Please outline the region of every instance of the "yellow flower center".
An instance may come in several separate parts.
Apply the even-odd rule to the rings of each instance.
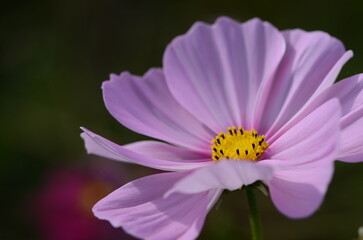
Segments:
[[[265,141],[265,135],[258,135],[257,131],[253,129],[250,131],[246,131],[241,127],[230,127],[228,129],[228,133],[220,132],[212,142],[214,145],[211,146],[212,152],[212,158],[215,162],[221,159],[227,159],[229,158],[245,160],[249,160],[256,161],[269,146]]]

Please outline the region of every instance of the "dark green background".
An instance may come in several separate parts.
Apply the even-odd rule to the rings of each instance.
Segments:
[[[5,228],[0,233],[0,239],[38,239],[37,234],[23,217],[23,207],[28,197],[43,184],[44,176],[48,169],[65,165],[87,165],[89,158],[85,153],[83,143],[79,137],[79,126],[85,126],[121,144],[145,138],[126,129],[108,114],[103,104],[100,88],[102,81],[108,79],[108,74],[127,70],[135,74],[142,74],[151,67],[160,66],[165,46],[176,36],[185,32],[197,20],[212,22],[217,16],[226,15],[242,21],[256,16],[269,21],[280,29],[297,28],[308,30],[323,30],[342,40],[347,48],[354,50],[355,56],[343,69],[340,78],[363,72],[363,19],[362,15],[363,1],[242,1],[116,1],[58,0],[52,1],[28,0],[3,2],[0,11],[0,44],[1,109],[0,128],[1,226]],[[265,239],[353,239],[359,226],[363,225],[363,164],[349,164],[337,163],[335,175],[322,208],[311,217],[304,220],[290,220],[280,214],[272,205],[268,197],[259,196]],[[208,217],[200,239],[249,239],[248,213],[243,192],[233,192],[227,196],[218,210],[213,210]],[[135,174],[127,178],[132,179],[148,173],[146,169],[140,173],[137,167],[126,167],[128,171]]]

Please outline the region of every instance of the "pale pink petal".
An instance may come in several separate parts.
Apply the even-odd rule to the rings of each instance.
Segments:
[[[118,189],[100,201],[94,206],[93,211],[98,218],[108,220],[115,227],[122,227],[125,231],[134,236],[142,239],[157,240],[163,239],[167,240],[182,239],[188,240],[197,238],[200,232],[206,216],[210,208],[209,203],[215,201],[214,197],[218,191],[203,192],[196,194],[174,194],[166,199],[162,196],[179,180],[187,175],[187,171],[177,173],[166,173],[154,175],[142,178],[129,183]]]
[[[186,240],[193,239],[197,238],[200,233],[204,223],[204,218],[199,218],[189,229],[188,231],[183,234],[183,236],[179,237],[178,240]],[[212,190],[208,192],[208,212],[212,209],[217,201],[221,195],[223,191],[224,190]]]
[[[363,111],[360,109],[363,108],[363,74],[359,74],[343,80],[342,80],[325,90],[320,94],[302,111],[296,117],[277,132],[274,136],[270,138],[272,142],[285,132],[312,112],[317,108],[326,102],[334,98],[338,99],[340,103],[342,111],[342,116],[340,120],[341,134],[341,149],[336,159],[349,162],[356,162],[363,161],[363,135],[360,131],[363,125]]]
[[[318,96],[316,100],[312,102],[305,112],[309,111],[318,105],[332,98],[338,98],[342,108],[342,116],[340,121],[341,129],[341,148],[337,159],[348,162],[358,162],[363,161],[363,135],[362,131],[363,121],[363,74],[359,74],[343,80],[335,84],[331,87],[327,89]]]
[[[303,109],[290,121],[272,136],[268,139],[272,142],[279,138],[282,134],[291,128],[297,123],[303,119],[308,115],[319,107],[326,102],[334,98],[338,99],[340,103],[341,107],[342,117],[347,114],[358,106],[362,105],[363,101],[363,80],[363,75],[355,75],[355,76],[345,79],[333,85],[322,92],[310,103]]]
[[[243,126],[249,129],[252,124],[254,107],[259,104],[257,100],[263,89],[268,88],[266,82],[272,78],[285,50],[285,42],[281,34],[271,25],[258,19],[254,19],[242,24],[225,17],[221,17],[212,26],[202,23],[196,23],[188,33],[175,39],[166,49],[163,61],[167,82],[173,95],[186,109],[216,132],[225,131],[228,126]]]
[[[252,161],[228,159],[229,160],[221,160],[213,164],[196,170],[176,183],[167,193],[166,196],[172,195],[176,192],[189,194],[193,194],[215,189],[227,189],[232,191],[260,180],[265,182],[270,180],[273,176],[274,170],[273,166],[262,165]]]
[[[211,157],[211,153],[203,153],[171,145],[163,142],[153,141],[148,140],[146,141],[140,141],[124,145],[122,146],[129,150],[148,156],[159,159],[164,159],[169,161],[173,161],[187,163],[194,163],[201,162],[212,161]]]
[[[361,106],[357,107],[351,112],[346,115],[341,119],[342,133],[341,138],[342,136],[341,150],[338,159],[343,161],[350,162],[363,162],[363,134],[362,130],[363,124],[363,105],[359,105]]]
[[[105,81],[102,86],[105,105],[111,114],[123,125],[136,132],[155,138],[179,145],[201,150],[209,151],[208,144],[215,134],[183,108],[172,96],[166,84],[163,72],[158,69],[152,69],[146,73],[143,77],[134,76],[126,72],[122,73],[120,76],[112,75],[110,81]]]
[[[292,218],[299,218],[308,217],[318,209],[322,202],[333,174],[334,169],[334,165],[333,161],[321,161],[317,160],[309,163],[303,164],[282,170],[275,173],[273,178],[268,184],[272,200],[277,209],[285,215]]]
[[[95,154],[104,157],[120,161],[139,164],[145,166],[162,170],[173,171],[178,171],[196,168],[210,164],[211,159],[207,158],[205,154],[198,153],[187,149],[183,149],[163,143],[158,143],[151,141],[136,143],[124,146],[120,146],[82,127],[84,133],[80,134],[85,141],[85,145],[88,153]],[[141,148],[142,145],[145,149]]]
[[[338,160],[349,162],[359,162],[363,161],[363,135],[362,131],[363,123],[363,74],[360,74],[341,81],[336,84],[327,91],[325,91],[321,98],[328,98],[334,95],[339,97],[342,107],[343,115],[340,122],[341,124],[341,147]]]
[[[276,159],[285,161],[287,165],[298,165],[304,163],[316,161],[332,161],[336,158],[339,144],[340,130],[339,122],[341,114],[340,105],[338,99],[331,99],[320,106],[287,131],[274,142],[270,143],[268,138],[265,139],[270,145],[264,155],[267,159]]]
[[[258,129],[262,132],[267,132],[266,135],[270,137],[297,114],[301,109],[321,92],[333,84],[341,68],[352,56],[352,51],[346,52],[342,43],[338,40],[323,32],[318,31],[312,32],[306,32],[302,30],[296,29],[283,32],[287,43],[287,48],[285,56],[280,65],[270,91],[268,97],[267,103],[262,110],[261,119],[261,123]]]
[[[333,163],[338,153],[340,130],[340,107],[338,99],[331,99],[320,106],[291,128],[269,146],[266,156],[271,159],[261,161],[261,164],[268,165],[274,165],[275,161],[279,166],[270,182],[268,184],[273,202],[280,211],[287,216],[293,218],[298,218],[307,217],[317,210],[321,203],[324,197],[333,172]]]
[[[359,162],[363,161],[363,135],[362,131],[363,123],[363,74],[359,74],[343,80],[335,84],[320,94],[314,102],[306,109],[308,110],[313,109],[316,105],[335,97],[339,99],[342,109],[342,116],[340,121],[341,129],[341,148],[339,153],[337,159],[348,162]]]

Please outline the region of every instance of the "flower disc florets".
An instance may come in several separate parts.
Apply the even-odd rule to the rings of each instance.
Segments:
[[[251,131],[247,131],[240,127],[230,127],[228,129],[228,133],[220,132],[215,139],[211,141],[215,144],[211,146],[213,154],[211,158],[215,161],[222,159],[227,159],[229,158],[245,160],[257,160],[268,147],[269,146],[265,141],[265,135],[258,135],[257,131],[253,129]]]

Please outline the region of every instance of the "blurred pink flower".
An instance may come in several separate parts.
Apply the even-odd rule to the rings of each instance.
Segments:
[[[95,215],[101,219],[106,219],[115,227],[122,227],[127,232],[139,238],[152,239],[194,239],[199,235],[206,216],[224,189],[233,190],[260,180],[268,186],[273,203],[282,213],[291,218],[307,217],[317,210],[323,199],[333,173],[335,159],[350,162],[363,161],[363,135],[360,130],[363,126],[363,92],[362,75],[357,75],[333,84],[344,63],[352,56],[352,52],[346,50],[340,41],[321,31],[307,32],[299,29],[279,31],[269,23],[256,19],[241,24],[222,16],[212,26],[198,22],[185,34],[174,39],[166,49],[163,60],[163,69],[151,69],[142,77],[134,76],[127,72],[117,75],[112,74],[102,87],[105,104],[110,113],[123,125],[136,132],[167,142],[143,141],[120,146],[84,128],[82,134],[88,152],[124,162],[133,163],[171,172],[148,176],[126,184],[97,203],[93,209]]]
[[[32,219],[38,227],[40,233],[43,239],[48,240],[87,240],[114,239],[118,238],[122,235],[127,236],[119,229],[114,229],[106,222],[94,218],[91,210],[93,205],[103,196],[114,189],[114,182],[97,175],[90,171],[75,169],[59,169],[50,172],[46,179],[46,183],[34,199],[36,203],[32,202]]]

